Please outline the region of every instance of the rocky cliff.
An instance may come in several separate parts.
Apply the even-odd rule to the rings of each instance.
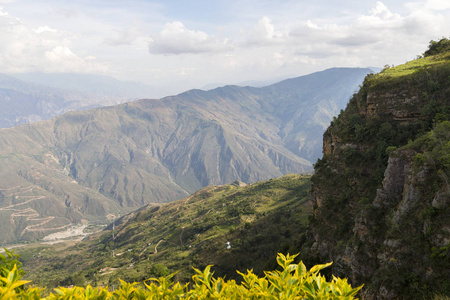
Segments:
[[[346,109],[334,120],[324,135],[323,156],[316,164],[313,178],[314,216],[311,226],[314,238],[313,253],[322,260],[333,260],[333,275],[346,276],[356,285],[366,283],[364,293],[367,299],[421,298],[438,293],[449,294],[450,258],[450,192],[449,188],[450,168],[450,103],[450,52],[444,51],[435,55],[429,55],[401,66],[386,69],[379,74],[367,76],[361,89],[350,101]]]

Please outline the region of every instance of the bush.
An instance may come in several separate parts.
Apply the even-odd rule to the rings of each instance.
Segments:
[[[439,54],[447,51],[450,50],[450,40],[444,37],[440,39],[442,40],[436,41],[431,40],[429,44],[428,50],[424,52],[424,57],[428,57],[427,56]]]
[[[54,293],[50,294],[46,299],[354,299],[361,287],[354,288],[344,279],[333,277],[332,281],[327,281],[324,276],[320,275],[319,271],[331,265],[331,263],[314,266],[308,271],[303,263],[293,264],[295,256],[278,254],[277,261],[282,270],[266,272],[264,277],[260,278],[250,270],[245,274],[238,272],[243,277],[241,285],[232,280],[226,281],[222,278],[214,278],[209,264],[203,271],[193,268],[196,274],[192,277],[193,283],[191,288],[188,283],[184,285],[170,281],[176,274],[171,274],[164,277],[148,279],[142,283],[128,283],[122,280],[119,289],[112,292],[105,288],[94,288],[89,285],[85,288],[81,287],[75,287],[67,288],[61,287],[54,289]],[[0,281],[3,285],[0,289],[0,299],[41,299],[41,288],[23,288],[27,281],[20,280],[21,276],[16,263],[9,271],[7,275],[0,277]],[[3,258],[1,268],[7,270],[11,266],[4,264]]]

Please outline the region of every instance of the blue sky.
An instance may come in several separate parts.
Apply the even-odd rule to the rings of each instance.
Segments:
[[[373,1],[341,0],[292,1],[240,0],[223,1],[147,0],[84,0],[80,1],[52,0],[0,0],[0,72],[7,73],[34,72],[55,72],[88,73],[111,76],[123,80],[140,81],[150,85],[162,87],[167,94],[173,94],[192,88],[200,88],[211,83],[232,84],[253,80],[269,80],[298,76],[332,67],[358,67],[396,65],[415,58],[425,50],[429,41],[450,36],[450,0]]]

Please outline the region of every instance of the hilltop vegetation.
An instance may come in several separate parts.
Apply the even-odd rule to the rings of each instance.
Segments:
[[[443,54],[447,53],[450,49],[450,40],[447,38],[444,37],[440,39],[442,40],[436,41],[431,40],[428,48],[426,52],[425,50],[424,56],[430,56],[439,54]]]

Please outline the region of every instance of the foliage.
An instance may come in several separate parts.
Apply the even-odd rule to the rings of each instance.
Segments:
[[[14,254],[13,250],[4,249],[6,255],[4,255],[0,253],[0,276],[5,277],[6,277],[13,268],[15,264],[19,269],[18,271],[21,276],[25,273],[24,272],[21,268],[22,264],[18,259],[18,255]],[[2,286],[2,284],[0,281],[0,286]]]
[[[422,98],[426,99],[427,94],[436,92],[443,86],[448,86],[448,71],[450,56],[449,40],[444,39],[443,45],[437,42],[440,46],[434,55],[425,55],[414,60],[408,62],[404,64],[393,67],[386,68],[376,75],[366,76],[363,88],[364,89],[368,87],[387,90],[398,84],[403,85],[407,83],[423,91]]]
[[[431,40],[427,51],[426,50],[424,54],[425,58],[427,56],[434,55],[445,52],[450,50],[450,40],[444,37],[441,40],[437,41]]]
[[[423,135],[417,139],[409,143],[404,149],[412,149],[417,152],[414,156],[414,162],[416,167],[422,166],[423,164],[434,165],[437,170],[450,171],[450,121],[444,121],[436,125],[434,129]]]
[[[319,271],[331,265],[331,263],[313,266],[309,271],[302,262],[293,265],[295,256],[278,254],[277,262],[281,270],[265,272],[265,276],[261,278],[254,274],[252,270],[248,270],[246,274],[239,272],[243,279],[241,285],[232,280],[226,281],[222,278],[215,278],[209,264],[203,271],[193,268],[196,274],[192,276],[193,284],[191,288],[188,284],[173,283],[171,280],[176,274],[171,274],[164,277],[151,278],[141,283],[128,283],[122,280],[119,288],[112,292],[108,287],[102,288],[94,288],[89,285],[85,288],[81,287],[57,287],[46,299],[50,300],[65,299],[205,299],[354,299],[362,286],[353,289],[346,279],[334,277],[329,282]],[[6,277],[2,276],[0,280],[4,283],[4,287],[0,288],[0,299],[41,299],[41,289],[34,287],[25,288],[18,291],[18,287],[22,287],[29,282],[20,280],[19,270],[15,264]]]

